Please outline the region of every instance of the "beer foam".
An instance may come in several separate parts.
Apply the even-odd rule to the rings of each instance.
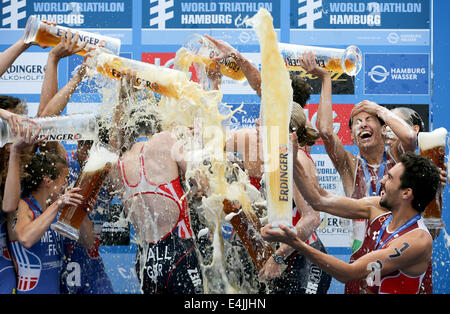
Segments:
[[[418,144],[419,148],[421,151],[425,151],[436,147],[445,147],[446,142],[447,130],[443,127],[437,129],[430,132],[420,132],[418,135]]]
[[[89,172],[93,172],[101,169],[108,163],[112,164],[117,163],[118,159],[118,155],[99,145],[94,145],[91,149],[89,153],[89,157],[87,162],[82,171]]]
[[[291,156],[292,151],[289,139],[289,125],[291,114],[293,92],[289,75],[279,48],[277,36],[273,26],[273,19],[269,12],[263,8],[248,21],[254,28],[259,39],[261,50],[261,98],[262,114],[261,120],[264,130],[261,135],[263,139],[264,169],[264,179],[267,190],[267,204],[270,223],[278,220],[292,220],[292,160]]]

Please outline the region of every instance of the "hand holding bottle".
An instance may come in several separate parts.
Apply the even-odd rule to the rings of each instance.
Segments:
[[[10,131],[14,137],[15,136],[20,135],[21,130],[26,129],[22,123],[26,121],[36,125],[38,124],[33,120],[27,117],[19,115],[3,109],[0,109],[0,119],[6,120],[9,125],[10,129]]]

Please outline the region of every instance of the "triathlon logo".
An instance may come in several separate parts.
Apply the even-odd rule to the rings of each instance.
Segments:
[[[166,28],[166,22],[174,17],[174,12],[172,11],[168,12],[167,10],[173,7],[174,5],[174,1],[172,0],[150,0],[151,7],[150,8],[150,16],[155,15],[156,13],[156,17],[150,18],[150,26],[158,25],[157,26],[158,29],[162,30]],[[156,3],[156,5],[151,6],[153,5],[152,4]]]
[[[9,26],[10,29],[18,29],[18,25],[20,20],[25,19],[27,15],[26,10],[22,10],[26,5],[26,0],[2,0],[3,5],[1,14],[2,16],[2,27]]]
[[[368,74],[371,79],[376,83],[382,83],[386,80],[389,75],[389,73],[385,67],[380,65],[377,65],[373,67]]]
[[[322,18],[322,0],[298,0],[298,4],[301,5],[298,9],[298,16],[303,16],[298,19],[298,26],[300,27],[306,25],[306,29],[314,29],[314,22],[317,20]]]

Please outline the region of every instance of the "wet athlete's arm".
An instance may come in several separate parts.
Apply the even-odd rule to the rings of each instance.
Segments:
[[[246,77],[249,84],[256,92],[259,97],[261,97],[261,74],[257,67],[244,57],[241,53],[226,42],[222,40],[218,40],[205,34],[205,37],[213,43],[217,48],[220,52],[220,54],[212,59],[217,62],[224,58],[232,57],[240,67]]]
[[[25,248],[29,248],[39,241],[48,229],[55,218],[59,210],[65,207],[67,205],[79,206],[82,202],[83,196],[76,193],[81,189],[75,188],[68,191],[55,202],[46,208],[40,216],[35,219],[32,211],[24,200],[20,200],[17,215],[17,222],[15,226],[14,231],[19,241]]]
[[[70,56],[79,52],[84,49],[87,43],[83,43],[82,47],[77,48],[76,45],[78,41],[79,37],[78,33],[75,35],[69,30],[66,37],[65,30],[63,32],[60,43],[56,46],[49,52],[46,66],[44,80],[41,89],[41,93],[38,111],[37,116],[41,116],[43,111],[46,107],[50,100],[57,94],[58,90],[58,67],[59,61],[63,58]],[[55,115],[53,114],[49,112],[49,115]]]
[[[328,71],[318,66],[313,53],[306,55],[306,53],[301,61],[303,67],[310,73],[319,77],[322,83],[321,92],[317,114],[317,127],[327,153],[334,166],[340,175],[342,180],[345,192],[348,197],[351,193],[353,188],[354,174],[354,157],[350,152],[346,151],[339,137],[334,132],[333,121],[332,98],[332,84],[330,75]]]
[[[67,84],[52,97],[44,107],[40,107],[36,116],[37,117],[56,116],[60,115],[66,106],[70,99],[73,94],[83,79],[86,74],[86,68],[87,66],[85,61],[91,56],[87,54],[82,65],[81,65],[79,69]]]
[[[23,38],[19,40],[7,49],[1,53],[0,54],[0,77],[4,74],[9,67],[13,64],[16,59],[32,45],[31,43],[27,44],[25,44]]]
[[[426,232],[422,230],[416,230],[402,236],[391,242],[390,246],[386,248],[370,252],[351,264],[342,261],[337,258],[315,249],[301,241],[292,230],[285,226],[280,226],[281,229],[271,229],[269,224],[260,231],[265,240],[283,242],[288,244],[297,250],[316,265],[341,282],[346,283],[351,281],[369,278],[375,281],[378,276],[385,275],[397,270],[401,270],[410,276],[418,276],[426,271],[432,252],[432,240],[430,235]],[[379,274],[375,272],[379,270]]]
[[[6,213],[12,213],[17,210],[20,199],[21,184],[20,183],[21,154],[27,153],[31,153],[30,149],[33,149],[34,145],[46,138],[37,139],[41,129],[37,124],[37,130],[33,133],[31,125],[26,129],[21,127],[20,139],[14,143],[11,146],[8,164],[8,169],[3,196],[2,210]],[[26,120],[32,121],[30,118]]]
[[[296,158],[294,158],[293,175],[294,183],[297,188],[305,199],[313,209],[329,213],[343,218],[356,219],[373,219],[381,212],[386,212],[379,205],[379,197],[371,197],[360,199],[354,199],[329,193],[319,185],[317,179],[303,167],[302,163]],[[297,136],[293,132],[292,137],[292,142],[297,140]]]

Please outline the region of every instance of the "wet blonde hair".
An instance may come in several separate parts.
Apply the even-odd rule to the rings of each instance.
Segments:
[[[290,133],[296,132],[298,138],[298,142],[300,146],[311,146],[315,144],[315,143],[320,137],[319,133],[314,129],[310,127],[306,126],[307,120],[306,116],[302,107],[297,103],[293,101],[292,106],[291,117],[289,127]]]

